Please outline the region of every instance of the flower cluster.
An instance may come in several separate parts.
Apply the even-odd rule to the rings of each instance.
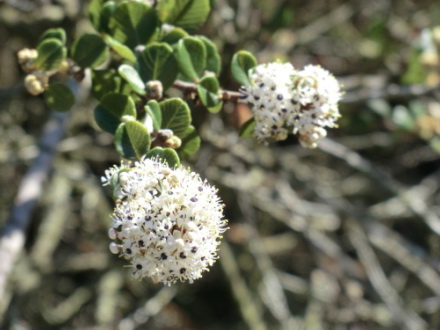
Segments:
[[[214,187],[201,179],[199,175],[182,167],[172,169],[162,162],[154,159],[145,159],[134,163],[123,163],[108,170],[102,180],[104,185],[111,184],[116,201],[116,206],[112,215],[112,226],[109,231],[109,237],[115,241],[110,244],[111,252],[120,255],[130,261],[134,277],[138,279],[149,277],[155,282],[162,282],[168,285],[187,280],[191,283],[202,276],[202,272],[206,271],[218,258],[217,251],[221,235],[226,229],[227,222],[223,217],[223,206]]]
[[[337,127],[336,122],[339,117],[338,103],[341,98],[340,88],[336,79],[326,70],[318,66],[308,65],[302,70],[296,70],[290,63],[275,63],[262,64],[253,69],[250,74],[252,86],[242,86],[242,91],[245,95],[245,101],[251,104],[256,124],[254,130],[255,136],[261,141],[272,139],[277,141],[286,139],[289,132],[298,135],[300,143],[305,147],[316,148],[318,140],[326,136],[326,127]]]

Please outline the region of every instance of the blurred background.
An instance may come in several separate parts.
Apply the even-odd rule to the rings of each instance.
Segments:
[[[64,135],[57,147],[52,169],[32,214],[24,249],[19,257],[0,303],[0,329],[440,329],[440,91],[440,2],[424,0],[320,1],[316,0],[213,0],[213,12],[199,32],[215,40],[223,59],[222,85],[230,90],[240,88],[231,79],[229,64],[234,53],[241,49],[250,50],[262,63],[280,59],[291,62],[298,68],[310,63],[319,64],[335,74],[346,92],[339,109],[343,115],[339,129],[333,129],[316,150],[301,149],[294,137],[278,144],[258,145],[255,141],[238,139],[238,126],[250,116],[247,107],[227,104],[221,114],[215,115],[194,107],[193,117],[202,137],[202,148],[187,164],[217,186],[226,206],[225,213],[231,224],[220,249],[220,259],[209,273],[192,285],[182,284],[170,287],[132,280],[122,260],[109,253],[107,231],[113,206],[107,191],[100,186],[100,177],[105,169],[119,161],[111,136],[97,129],[91,113],[97,102],[86,96],[68,116]],[[31,97],[23,88],[24,75],[16,61],[16,52],[25,47],[35,47],[40,34],[49,27],[64,27],[67,32],[69,46],[75,36],[92,29],[87,18],[87,1],[49,0],[0,0],[0,229],[7,224],[25,173],[41,152],[40,139],[51,114],[40,97]],[[87,81],[82,85],[87,94]]]

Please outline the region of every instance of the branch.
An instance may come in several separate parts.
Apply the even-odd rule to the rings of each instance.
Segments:
[[[173,83],[173,87],[181,91],[186,95],[193,93],[197,93],[197,84],[178,80]],[[241,99],[245,96],[243,93],[233,91],[225,90],[221,90],[220,92],[221,96],[218,98],[224,101],[228,101],[235,102]]]
[[[4,296],[9,276],[24,245],[26,238],[26,232],[30,223],[32,212],[39,198],[43,192],[43,184],[47,180],[52,164],[57,145],[63,136],[68,115],[64,113],[57,113],[53,112],[50,119],[46,124],[39,142],[39,147],[40,153],[28,169],[18,189],[14,204],[7,223],[0,234],[0,297]],[[78,94],[78,88],[74,88],[76,96]]]

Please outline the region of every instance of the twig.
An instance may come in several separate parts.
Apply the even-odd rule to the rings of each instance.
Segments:
[[[413,311],[405,310],[401,304],[401,300],[397,292],[393,289],[386,276],[373,250],[369,244],[361,228],[356,221],[350,219],[348,226],[348,235],[353,246],[356,250],[360,260],[364,266],[371,283],[374,287],[377,293],[386,304],[394,316],[394,319],[407,329],[426,329],[426,323],[416,314]]]
[[[368,101],[380,99],[385,99],[391,101],[404,101],[423,96],[431,95],[438,91],[440,86],[413,85],[401,86],[394,84],[386,84],[383,86],[379,86],[375,88],[364,88],[357,90],[347,92],[341,101],[341,104],[351,104],[349,105],[364,103]]]
[[[365,226],[370,229],[368,232],[368,238],[375,246],[383,251],[394,259],[407,269],[413,273],[428,287],[437,295],[440,296],[440,277],[438,273],[419,256],[413,248],[411,249],[398,235],[379,223],[368,221]]]
[[[177,293],[176,287],[164,287],[153,297],[146,302],[144,306],[143,306],[138,309],[133,313],[120,321],[118,327],[119,330],[129,330],[138,328],[140,325],[144,324],[152,317],[158,314],[174,297]]]
[[[178,80],[173,83],[173,87],[177,89],[182,91],[183,93],[187,95],[193,93],[197,93],[197,84],[188,82],[180,81]],[[221,95],[219,98],[224,101],[230,101],[235,102],[244,97],[244,94],[239,92],[232,91],[226,90],[222,90],[218,93]]]
[[[256,218],[255,209],[252,207],[247,194],[241,193],[239,195],[239,204],[248,221],[252,224],[249,227],[249,240],[248,245],[250,251],[253,255],[262,275],[262,284],[260,292],[262,299],[281,326],[281,329],[293,329],[298,323],[291,314],[285,294],[276,270],[270,258],[264,248],[260,236],[256,230],[255,218]]]
[[[440,235],[440,219],[436,214],[427,207],[426,203],[417,196],[413,195],[408,195],[407,188],[396,181],[390,176],[380,170],[372,163],[365,159],[359,154],[336,142],[328,139],[323,139],[319,145],[319,149],[344,161],[350,166],[359,171],[368,175],[380,184],[386,189],[396,195],[397,198],[409,209],[416,215],[425,221],[432,231],[439,235]]]
[[[220,251],[220,262],[224,271],[229,279],[233,293],[238,303],[244,319],[250,329],[255,330],[261,330],[268,329],[262,318],[262,312],[260,306],[256,304],[251,292],[240,274],[239,267],[236,261],[231,248],[225,240],[222,244]]]

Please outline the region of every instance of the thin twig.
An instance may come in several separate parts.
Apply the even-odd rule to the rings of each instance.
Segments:
[[[156,315],[174,298],[177,293],[176,287],[164,287],[153,297],[147,301],[144,305],[136,310],[130,315],[121,320],[118,325],[118,330],[128,330],[135,329],[144,324],[152,317]]]
[[[394,316],[394,319],[402,325],[406,329],[426,329],[426,323],[416,314],[412,311],[404,309],[400,298],[398,294],[393,288],[389,282],[373,250],[369,244],[363,231],[356,221],[350,219],[348,226],[348,235],[353,246],[356,250],[359,257],[367,273],[371,283],[374,286],[375,290],[386,304]]]
[[[188,82],[180,81],[178,80],[173,83],[173,87],[177,89],[182,91],[183,93],[187,95],[193,93],[198,93],[197,88],[197,84]],[[239,92],[232,91],[226,90],[220,90],[219,94],[221,95],[219,98],[224,101],[230,101],[235,102],[244,97],[244,94]]]
[[[414,195],[410,195],[407,193],[408,189],[396,181],[390,176],[378,168],[372,163],[364,158],[359,154],[337,142],[327,139],[323,139],[319,145],[319,149],[344,161],[353,168],[368,175],[390,192],[391,192],[410,210],[416,215],[425,221],[432,231],[439,235],[440,235],[440,219],[434,212],[430,210],[424,201]]]

